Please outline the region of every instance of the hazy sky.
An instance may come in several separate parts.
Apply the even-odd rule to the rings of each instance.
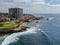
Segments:
[[[0,12],[8,12],[8,8],[15,7],[23,8],[24,9],[24,13],[60,13],[60,0],[0,0]]]

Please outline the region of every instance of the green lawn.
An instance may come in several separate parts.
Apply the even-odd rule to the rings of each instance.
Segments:
[[[4,25],[0,26],[0,29],[6,29],[9,28],[7,29],[15,27],[19,24],[17,24],[13,22],[3,22],[2,24]]]

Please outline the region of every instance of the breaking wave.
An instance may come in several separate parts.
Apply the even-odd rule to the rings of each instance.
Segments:
[[[46,33],[41,29],[41,25],[39,21],[37,24],[37,25],[35,24],[37,23],[33,23],[33,24],[37,26],[32,26],[33,27],[28,28],[27,31],[16,33],[12,34],[6,38],[5,39],[2,43],[1,45],[52,45],[50,42],[48,36],[47,38],[48,34],[47,36]],[[39,25],[40,25],[40,26],[39,27]]]
[[[49,20],[53,20],[54,18],[55,17],[50,17]]]

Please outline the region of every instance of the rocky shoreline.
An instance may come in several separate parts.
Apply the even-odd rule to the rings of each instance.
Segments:
[[[0,34],[2,35],[15,33],[18,32],[26,31],[27,28],[30,28],[26,26],[28,25],[27,24],[34,20],[48,20],[48,18],[42,17],[36,17],[32,15],[26,15],[20,18],[20,19],[15,21],[16,24],[17,22],[18,26],[15,27],[10,29],[6,29],[0,30]]]

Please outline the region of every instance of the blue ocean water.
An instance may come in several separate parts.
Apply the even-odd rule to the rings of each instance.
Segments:
[[[0,45],[60,45],[60,14],[40,14],[38,15],[34,15],[40,17],[40,16],[44,16],[45,17],[50,19],[48,20],[37,20],[33,21],[27,25],[31,28],[26,29],[28,30],[27,31],[16,33],[15,33],[3,38],[4,37],[0,38]],[[36,22],[37,22],[37,23],[36,24]]]

